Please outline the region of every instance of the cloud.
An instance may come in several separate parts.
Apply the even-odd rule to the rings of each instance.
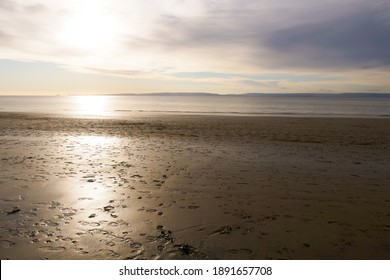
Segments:
[[[82,71],[100,74],[106,75],[110,75],[128,77],[143,77],[143,78],[147,77],[151,75],[151,73],[147,72],[131,70],[113,69],[107,69],[91,68],[87,68],[85,67],[81,69],[78,69],[78,71]]]
[[[383,10],[383,1],[372,1],[368,4],[364,1],[327,1],[315,4],[304,1],[294,1],[294,7],[287,1],[278,1],[278,5],[263,1],[229,1],[205,3],[202,16],[187,17],[171,14],[163,14],[156,17],[150,34],[142,38],[131,37],[128,46],[129,52],[134,48],[150,48],[157,52],[168,53],[167,59],[171,59],[169,54],[174,53],[180,62],[187,61],[192,57],[200,60],[204,68],[199,70],[230,70],[242,65],[249,71],[297,69],[310,71],[358,68],[381,67],[389,67],[390,33],[390,26],[387,21],[389,13]],[[172,62],[173,67],[179,67]]]
[[[0,2],[0,9],[12,11],[16,9],[16,5],[17,6],[15,2],[10,0],[3,0],[1,1]]]
[[[45,5],[41,4],[34,4],[32,5],[28,5],[24,7],[25,11],[28,13],[41,13],[46,11],[47,9],[47,7]]]
[[[240,80],[239,83],[243,85],[260,88],[278,88],[279,86],[279,82],[277,81],[263,81],[244,79],[246,80]]]
[[[1,30],[0,31],[0,38],[3,40],[7,40],[8,36],[6,33]]]
[[[47,0],[25,1],[0,0],[0,58],[33,61],[44,61],[63,65],[68,69],[120,76],[192,80],[196,82],[207,79],[229,80],[237,85],[258,86],[277,85],[276,81],[301,82],[322,83],[330,76],[337,77],[339,84],[356,78],[356,71],[381,71],[381,77],[388,77],[390,62],[390,3],[385,0],[327,0],[323,1],[291,0],[272,1],[266,0],[249,1],[235,0],[174,0],[104,1],[82,0],[55,1]],[[264,81],[257,79],[263,74],[271,75]],[[373,76],[358,76],[372,81]],[[305,75],[318,78],[304,80]]]
[[[375,11],[370,10],[364,10],[338,18],[309,25],[300,25],[289,28],[285,28],[268,34],[262,38],[261,43],[273,54],[278,54],[280,59],[272,60],[267,62],[277,66],[288,65],[289,67],[306,68],[347,68],[354,67],[365,68],[379,66],[386,67],[390,67],[390,27],[381,21],[377,20]]]

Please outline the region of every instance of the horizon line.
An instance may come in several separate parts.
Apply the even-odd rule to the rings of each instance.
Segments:
[[[158,92],[136,93],[80,93],[58,94],[10,94],[0,95],[0,97],[57,97],[64,96],[62,97],[70,96],[68,97],[77,96],[240,96],[244,97],[269,96],[294,96],[299,97],[322,96],[363,96],[365,97],[382,96],[390,97],[390,92],[377,92],[373,93],[363,92],[350,92],[328,93],[321,92],[305,93],[290,92],[288,93],[270,93],[258,92],[236,93],[222,93],[200,92],[182,92]]]

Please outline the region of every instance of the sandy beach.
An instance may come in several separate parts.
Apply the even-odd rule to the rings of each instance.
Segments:
[[[390,259],[390,119],[253,117],[200,116],[182,115],[140,115],[125,119],[95,119],[3,112],[0,116],[0,259]]]

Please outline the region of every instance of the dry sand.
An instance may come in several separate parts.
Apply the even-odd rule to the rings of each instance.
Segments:
[[[390,259],[390,119],[364,119],[190,116],[140,116],[125,120],[95,119],[81,119],[28,114],[0,113],[0,259],[279,259]]]

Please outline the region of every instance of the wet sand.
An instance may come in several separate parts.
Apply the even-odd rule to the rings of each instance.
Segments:
[[[390,259],[390,119],[302,118],[195,116],[153,116],[139,115],[126,119],[81,119],[32,114],[0,113],[0,259],[11,259]]]

